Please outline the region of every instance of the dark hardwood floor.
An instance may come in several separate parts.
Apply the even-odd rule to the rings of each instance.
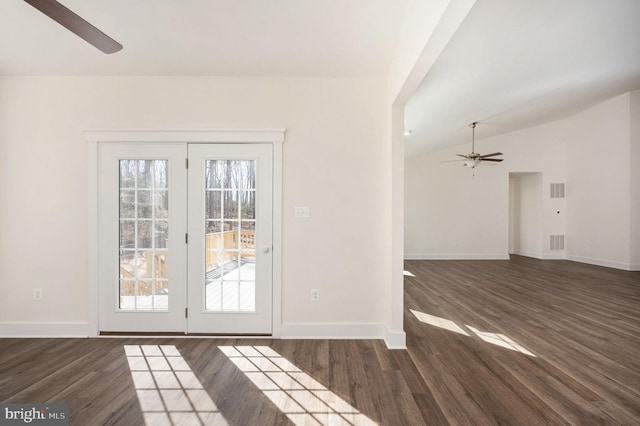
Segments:
[[[511,261],[407,261],[404,268],[416,276],[405,279],[405,329],[408,335],[408,351],[447,421],[452,424],[613,424],[640,425],[640,273],[622,271],[566,261],[542,261],[513,255]],[[419,321],[412,310],[452,321],[469,335],[464,335]],[[507,339],[517,342],[510,349],[495,345]],[[535,356],[516,351],[520,346]]]
[[[415,275],[405,279],[405,323],[408,351],[388,351],[382,341],[323,340],[108,338],[84,339],[0,339],[0,402],[69,403],[73,425],[142,425],[171,420],[175,425],[196,418],[207,424],[252,425],[319,424],[443,425],[640,424],[640,274],[563,261],[544,261],[514,256],[511,261],[406,261],[405,269]]]

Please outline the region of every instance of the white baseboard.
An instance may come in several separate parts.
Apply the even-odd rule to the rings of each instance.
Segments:
[[[384,339],[389,349],[406,349],[406,334],[402,331],[389,331],[383,324],[369,323],[285,323],[280,326],[280,332],[278,338],[287,339]],[[96,337],[94,333],[89,333],[89,323],[40,323],[18,322],[1,322],[0,327],[0,338],[79,338]],[[186,338],[193,338],[196,336],[184,336]],[[145,336],[134,336],[139,339]],[[170,336],[174,338],[182,336]],[[159,336],[149,336],[155,338]]]
[[[280,326],[280,338],[285,339],[383,339],[388,349],[407,349],[407,334],[403,331],[390,331],[384,324],[366,323],[285,323]]]
[[[631,264],[614,261],[592,258],[577,256],[570,256],[572,255],[566,257],[567,260],[583,263],[612,268],[629,271],[635,271],[640,270],[640,265]]]
[[[284,323],[280,325],[280,338],[285,339],[385,339],[385,328],[383,324],[369,323]]]
[[[405,254],[404,259],[407,260],[508,260],[510,255],[506,254]]]
[[[286,339],[383,339],[388,349],[406,349],[406,333],[403,331],[390,331],[384,324],[368,323],[282,323],[279,328],[279,338]]]
[[[387,348],[391,350],[402,350],[407,349],[406,342],[406,333],[403,331],[391,331],[387,328],[385,328],[385,336],[384,338]]]
[[[0,322],[0,337],[5,338],[84,338],[89,337],[89,324],[85,322],[80,323],[70,322],[47,323],[25,322]]]
[[[539,259],[544,259],[543,254],[539,252],[522,250],[514,249],[513,254],[521,256]]]
[[[556,253],[548,253],[550,252],[544,253],[527,251],[517,250],[513,250],[512,254],[522,256],[543,260],[561,260],[566,259],[566,257],[563,250]]]
[[[640,271],[640,264],[630,264],[607,260],[568,255],[564,253],[552,254],[547,253],[545,254],[518,250],[514,250],[513,254],[544,260],[561,260],[563,259],[583,263],[629,271]],[[407,260],[508,260],[510,255],[494,254],[405,254],[404,259]]]
[[[560,254],[553,254],[545,253],[547,254],[543,254],[542,259],[545,260],[565,260],[567,259],[564,253]]]

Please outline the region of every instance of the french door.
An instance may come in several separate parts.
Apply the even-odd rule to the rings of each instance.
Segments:
[[[272,291],[272,145],[237,145],[189,145],[188,194],[189,199],[188,290],[188,331],[195,333],[217,332],[242,334],[249,333],[271,333]]]
[[[220,334],[270,334],[272,314],[272,147],[268,144],[164,144],[107,143],[100,146],[100,208],[99,230],[100,332],[174,332]]]

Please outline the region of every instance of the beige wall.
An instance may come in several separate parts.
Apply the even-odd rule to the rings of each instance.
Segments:
[[[635,270],[640,270],[640,89],[631,93],[631,112],[630,116],[631,128],[630,138],[631,150],[629,161],[631,172],[631,183],[630,190],[631,198],[630,225],[631,245],[630,262]]]
[[[388,176],[379,171],[387,169],[385,112],[386,92],[385,80],[312,78],[117,77],[0,77],[0,295],[0,331],[17,323],[86,323],[90,307],[87,301],[88,253],[88,153],[82,130],[101,128],[140,129],[287,128],[283,164],[283,321],[291,323],[331,323],[382,324],[385,320],[385,278],[389,228],[380,189],[388,187]],[[293,206],[310,206],[312,216],[306,220],[293,220]],[[321,302],[310,302],[310,288],[321,288]],[[32,300],[33,287],[43,288],[44,301]]]
[[[567,140],[567,188],[568,206],[567,229],[567,254],[570,259],[626,269],[629,264],[630,236],[630,151],[630,125],[629,114],[630,102],[628,93],[602,103],[568,119],[569,130]]]

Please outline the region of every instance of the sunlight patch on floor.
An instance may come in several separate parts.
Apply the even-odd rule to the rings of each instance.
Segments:
[[[146,426],[165,425],[229,425],[200,382],[174,345],[125,345],[124,348],[138,398],[143,414]]]
[[[415,277],[415,275],[409,271],[405,270],[403,272],[404,277],[405,276]]]
[[[377,425],[377,424],[286,359],[269,347],[265,346],[220,346],[219,348],[254,384],[280,410],[296,425]]]
[[[468,325],[464,326],[485,342],[525,354],[533,357],[537,356],[504,334],[484,332]],[[464,329],[452,321],[441,317],[435,316],[411,309],[410,311],[420,322],[460,334],[467,336],[471,336]]]
[[[515,351],[523,353],[530,356],[537,357],[535,355],[506,335],[497,333],[483,332],[472,327],[468,325],[465,326],[468,328],[486,342],[492,344],[506,348]]]
[[[466,332],[454,322],[446,319],[428,314],[410,309],[410,310],[418,320],[424,323],[431,325],[450,331],[467,336],[470,335]]]

